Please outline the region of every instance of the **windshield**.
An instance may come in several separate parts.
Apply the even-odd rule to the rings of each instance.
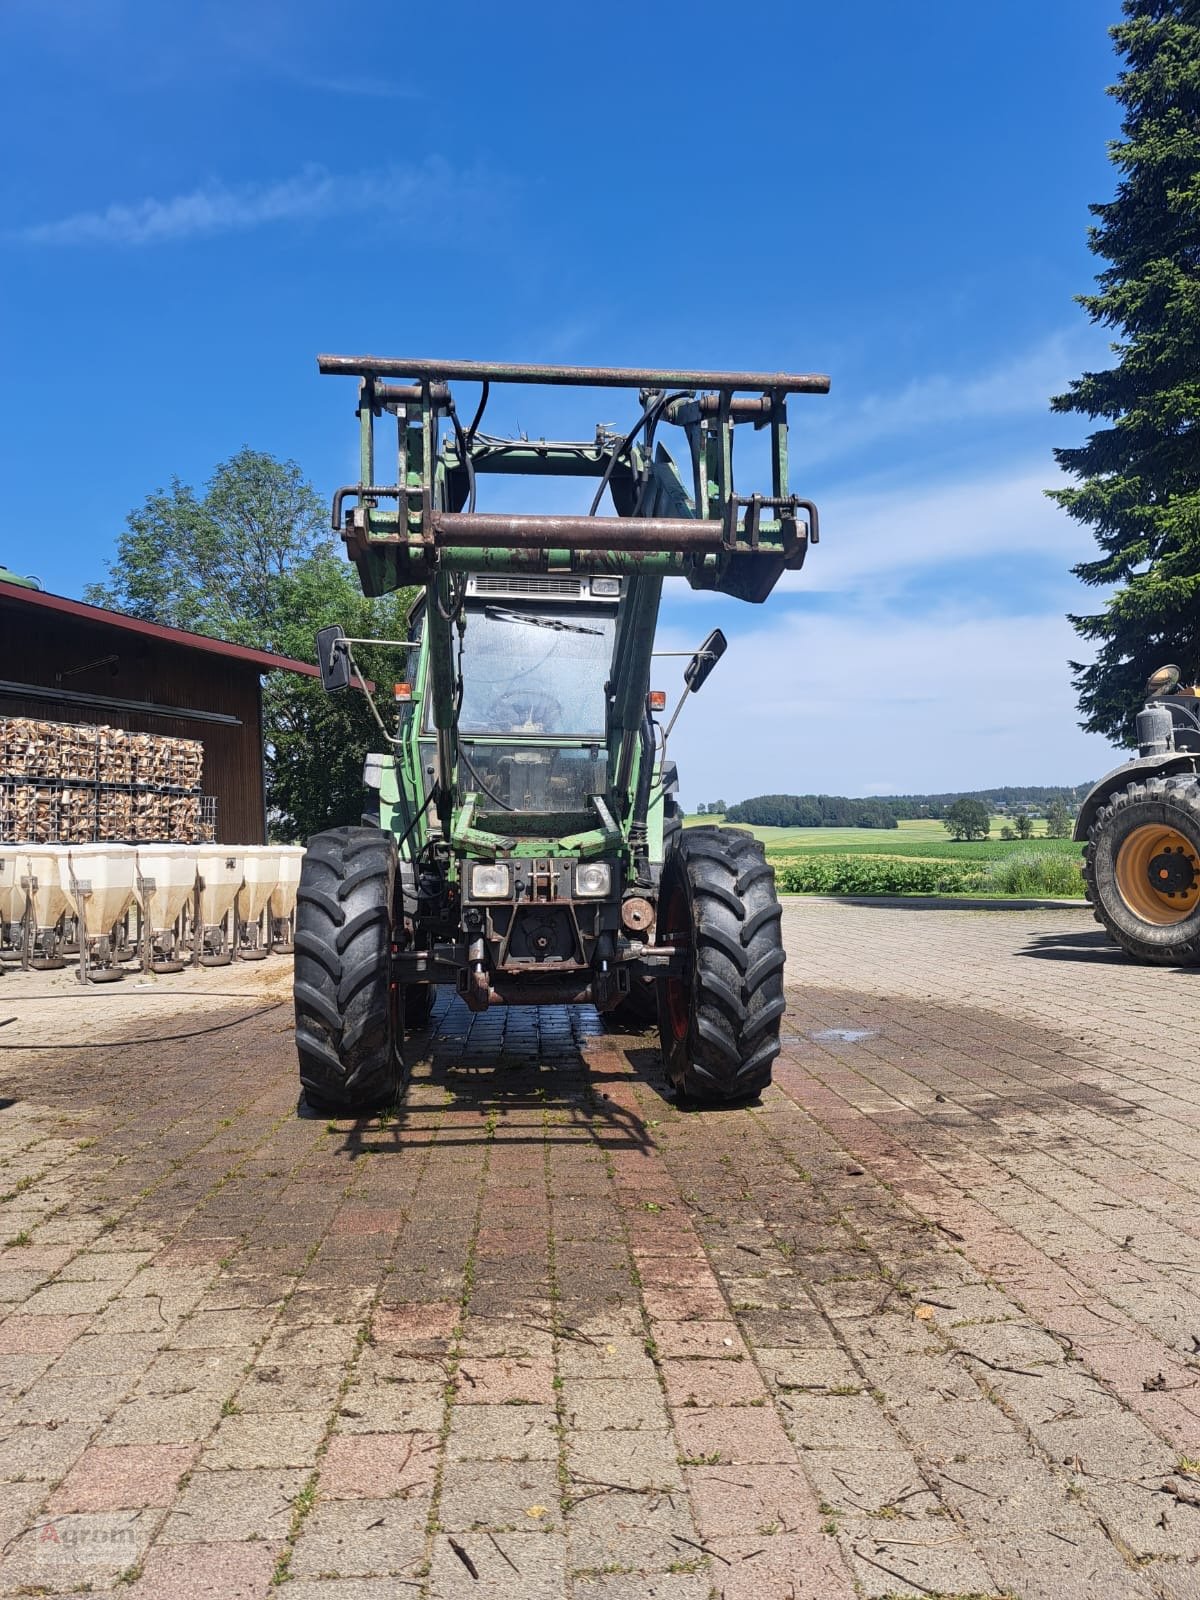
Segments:
[[[562,737],[603,739],[605,728],[605,683],[609,674],[616,623],[615,611],[581,606],[531,606],[518,613],[507,606],[468,607],[462,650],[463,697],[458,726],[463,735]]]

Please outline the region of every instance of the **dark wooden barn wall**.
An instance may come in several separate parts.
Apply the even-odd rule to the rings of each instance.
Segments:
[[[260,680],[256,667],[235,660],[126,633],[118,627],[62,616],[4,599],[0,601],[0,679],[175,708],[180,714],[170,715],[80,705],[0,690],[0,715],[21,715],[73,723],[108,724],[135,731],[198,739],[204,744],[203,792],[217,797],[217,840],[233,844],[265,844],[264,794]],[[221,713],[239,718],[239,727],[186,717],[189,709]],[[116,663],[88,665],[113,654]]]

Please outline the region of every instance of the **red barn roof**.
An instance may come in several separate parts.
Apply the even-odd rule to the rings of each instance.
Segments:
[[[103,624],[131,634],[146,637],[177,646],[217,655],[258,667],[258,671],[285,670],[316,677],[320,672],[315,664],[127,616],[114,611],[0,580],[0,601],[37,609],[87,622]]]

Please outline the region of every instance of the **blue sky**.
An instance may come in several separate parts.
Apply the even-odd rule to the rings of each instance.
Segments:
[[[1080,421],[1049,416],[1046,398],[1108,350],[1073,301],[1098,266],[1086,249],[1087,204],[1112,194],[1112,0],[823,4],[694,0],[606,10],[574,3],[438,8],[284,0],[197,0],[183,8],[140,0],[6,0],[0,14],[5,139],[0,236],[0,459],[7,490],[0,559],[71,596],[101,574],[127,511],[175,474],[196,484],[243,443],[297,459],[323,493],[356,474],[351,383],[316,377],[318,350],[620,364],[760,367],[830,371],[833,394],[792,403],[794,482],[821,504],[823,538],[803,571],[760,608],[670,594],[661,642],[682,647],[719,620],[733,647],[673,740],[689,802],[777,789],[861,793],[1085,780],[1113,763],[1107,744],[1078,730],[1066,659],[1081,650],[1062,613],[1098,603],[1068,573],[1091,542],[1041,495],[1057,478],[1050,448],[1082,436]],[[557,434],[623,419],[632,397],[498,391],[488,425]]]

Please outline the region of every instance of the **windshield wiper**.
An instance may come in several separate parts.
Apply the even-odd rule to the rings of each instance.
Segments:
[[[553,631],[565,631],[602,637],[604,630],[591,628],[554,618],[522,614],[494,605],[485,605],[483,614],[491,619],[549,629]]]

